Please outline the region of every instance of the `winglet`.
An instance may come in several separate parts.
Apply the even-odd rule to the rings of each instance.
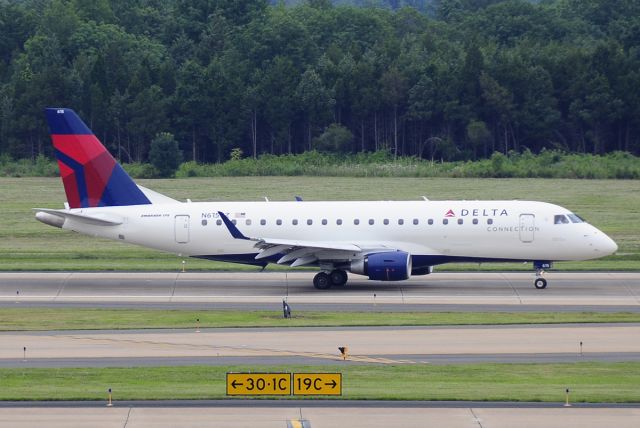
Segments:
[[[251,239],[247,237],[241,233],[235,225],[223,212],[219,211],[218,212],[218,213],[234,239],[240,239],[249,240]]]
[[[303,201],[303,198],[301,196],[297,196],[296,194],[295,199],[298,203],[299,202]]]

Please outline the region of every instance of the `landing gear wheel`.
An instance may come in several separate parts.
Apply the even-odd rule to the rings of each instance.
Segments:
[[[318,272],[320,273],[316,274],[313,280],[313,284],[316,289],[322,290],[329,289],[331,286],[331,282],[329,274],[325,272]]]
[[[338,269],[331,271],[329,274],[331,285],[336,286],[344,286],[346,283],[348,279],[347,273],[343,270]]]
[[[535,285],[536,289],[545,289],[547,285],[547,283],[546,279],[542,278],[537,278],[534,282],[534,287]]]

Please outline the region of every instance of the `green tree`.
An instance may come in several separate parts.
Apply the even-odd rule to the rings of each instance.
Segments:
[[[307,124],[307,134],[306,136],[308,149],[311,150],[312,134],[313,126],[323,124],[321,123],[331,116],[331,111],[335,102],[330,91],[325,87],[318,74],[314,69],[310,68],[304,72],[296,89],[296,98],[300,107],[306,118]]]
[[[163,132],[155,135],[155,136],[151,143],[149,158],[151,163],[158,172],[159,177],[165,178],[174,176],[174,175],[182,161],[182,153],[177,142],[172,133]]]
[[[466,130],[468,138],[474,151],[474,159],[477,155],[477,151],[479,148],[486,147],[487,144],[490,143],[492,136],[486,125],[483,121],[472,120],[467,126]]]
[[[319,136],[313,140],[313,148],[318,151],[332,153],[345,153],[350,151],[353,140],[353,135],[349,129],[336,123],[333,123]]]
[[[494,136],[500,136],[497,138],[502,138],[502,144],[504,148],[504,154],[508,153],[510,146],[509,142],[513,140],[513,131],[512,120],[514,107],[513,104],[513,95],[509,90],[501,85],[492,77],[485,73],[480,76],[480,83],[482,90],[482,95],[493,123],[494,132]],[[492,151],[496,148],[493,144]]]
[[[393,66],[382,75],[380,83],[383,100],[392,110],[393,141],[394,147],[394,156],[399,156],[399,139],[398,116],[399,110],[406,99],[407,87],[407,79],[397,66]]]
[[[295,91],[298,83],[299,75],[292,60],[288,57],[276,56],[264,69],[261,77],[259,94],[262,98],[261,103],[261,115],[265,120],[268,131],[271,153],[275,153],[276,149],[281,153],[285,152],[292,153],[293,149],[292,123],[294,122],[295,104]]]
[[[224,161],[233,146],[253,155],[304,151],[332,123],[338,123],[355,136],[351,148],[363,151],[393,148],[394,153],[446,159],[464,159],[500,151],[540,151],[546,148],[603,153],[618,149],[640,154],[640,2],[633,0],[602,1],[592,0],[349,0],[343,1],[195,0],[0,0],[0,152],[26,158],[52,153],[42,115],[42,106],[61,105],[73,107],[110,149],[117,148],[119,158],[149,161],[149,143],[160,129],[173,133],[190,159],[201,161]],[[484,139],[483,123],[492,138]]]
[[[206,80],[205,75],[206,69],[199,63],[191,59],[187,59],[179,68],[176,77],[176,88],[174,92],[173,105],[176,111],[175,122],[180,132],[179,137],[184,140],[191,142],[191,160],[198,162],[207,133],[208,109],[204,107],[208,104]]]

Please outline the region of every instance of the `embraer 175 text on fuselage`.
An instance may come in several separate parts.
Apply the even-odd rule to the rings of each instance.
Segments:
[[[180,202],[135,184],[73,110],[62,108],[49,108],[46,114],[68,201],[65,209],[35,209],[37,219],[46,224],[82,233],[193,257],[263,266],[272,263],[294,266],[316,266],[321,270],[313,279],[314,287],[322,289],[347,283],[347,272],[363,275],[373,280],[396,281],[430,273],[434,265],[455,262],[530,261],[536,270],[535,287],[546,288],[546,282],[541,273],[555,261],[594,259],[615,253],[617,246],[608,236],[565,208],[544,202],[521,201],[432,201],[232,202]]]

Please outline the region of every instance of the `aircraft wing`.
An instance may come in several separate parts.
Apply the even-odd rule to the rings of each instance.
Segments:
[[[258,260],[277,255],[282,255],[276,263],[280,264],[292,262],[291,267],[306,265],[314,263],[321,260],[345,260],[353,257],[359,254],[368,254],[372,252],[393,250],[396,248],[388,248],[383,245],[378,246],[374,248],[361,246],[356,243],[325,241],[317,241],[290,239],[269,238],[263,237],[248,237],[241,233],[232,221],[222,212],[218,212],[230,233],[236,239],[242,239],[256,242],[253,246],[261,251],[254,257]]]
[[[355,244],[315,241],[288,240],[278,239],[261,238],[256,241],[255,247],[261,250],[255,258],[258,260],[277,255],[281,255],[277,262],[278,264],[291,263],[291,267],[300,266],[314,263],[320,260],[329,260],[346,259],[362,252],[361,248]]]

